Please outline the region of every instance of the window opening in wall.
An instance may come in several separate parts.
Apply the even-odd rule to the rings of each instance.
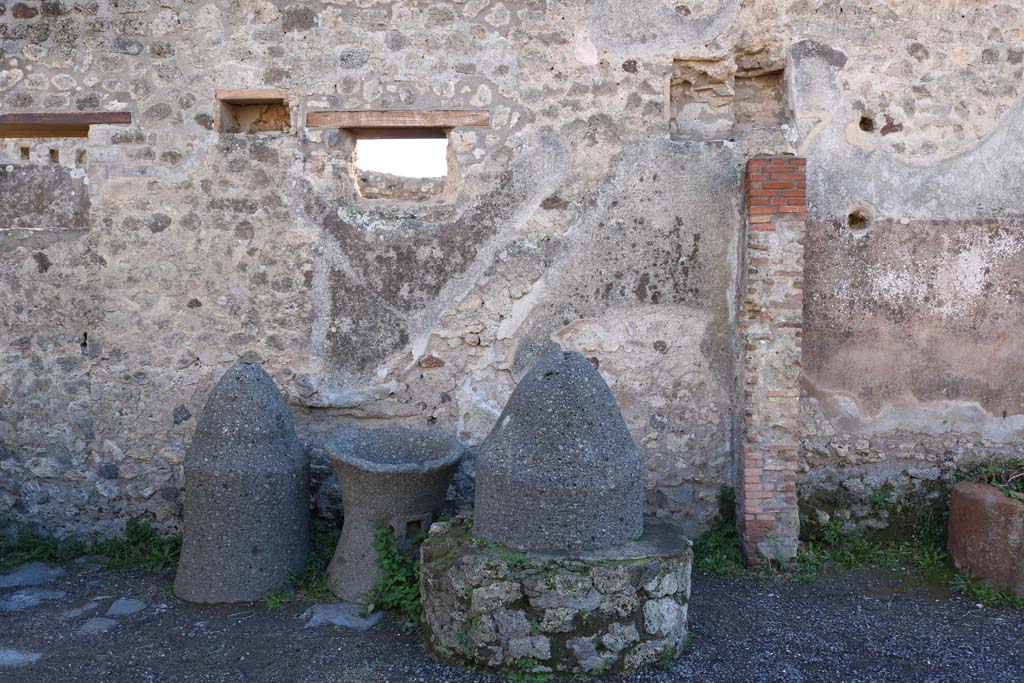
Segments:
[[[446,190],[452,171],[453,163],[446,131],[434,132],[411,129],[402,131],[389,131],[387,136],[355,131],[356,141],[351,161],[352,170],[360,195],[369,199],[392,199],[410,201],[421,201],[442,195]]]
[[[31,154],[31,148],[28,146],[20,146],[20,158],[23,160],[30,160]]]
[[[87,153],[85,149],[78,149],[76,152],[76,164],[80,166],[85,165],[87,158]]]
[[[51,163],[60,163],[60,153],[59,149],[51,148],[49,150],[49,159]]]
[[[460,181],[455,155],[449,144],[449,132],[464,127],[485,127],[491,124],[488,110],[368,110],[364,111],[313,111],[306,114],[306,128],[332,128],[340,130],[352,146],[349,169],[357,190],[363,198],[422,201],[434,198],[445,200],[453,198],[457,192]]]

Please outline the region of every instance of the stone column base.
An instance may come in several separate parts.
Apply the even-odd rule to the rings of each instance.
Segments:
[[[608,550],[550,554],[520,552],[473,537],[470,517],[434,524],[421,548],[421,592],[427,643],[441,659],[506,674],[514,672],[609,673],[631,670],[676,657],[684,646],[692,560],[691,542],[673,524],[647,518],[642,538]]]

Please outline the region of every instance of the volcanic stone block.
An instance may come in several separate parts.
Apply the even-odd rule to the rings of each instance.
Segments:
[[[200,418],[184,464],[184,539],[174,589],[176,596],[193,602],[218,603],[254,601],[284,584],[289,573],[303,568],[308,551],[309,469],[303,444],[296,436],[288,407],[270,376],[257,364],[238,362],[225,373],[212,392]]]
[[[951,500],[948,541],[949,552],[958,570],[981,578],[990,586],[998,590],[1009,591],[1024,596],[1024,503],[1006,495],[996,487],[978,481],[963,481],[954,487]]]
[[[421,594],[428,645],[445,661],[487,669],[498,674],[554,672],[558,674],[607,673],[636,669],[679,654],[685,642],[692,555],[691,544],[674,524],[649,518],[642,537],[614,548],[590,551],[520,552],[478,541],[465,517],[453,521],[434,524],[421,548]]]
[[[464,447],[455,439],[433,431],[395,428],[374,429],[343,429],[335,432],[324,442],[324,449],[333,463],[342,489],[345,513],[342,533],[328,570],[332,593],[348,601],[366,605],[367,596],[383,575],[373,546],[376,533],[383,528],[393,529],[405,549],[410,553],[444,503],[448,487],[464,453]]]
[[[643,471],[639,455],[611,391],[595,368],[580,354],[556,349],[544,355],[516,387],[497,423],[481,447],[477,461],[477,483],[475,509],[475,533],[482,538],[520,550],[568,550],[610,548],[642,534]]]

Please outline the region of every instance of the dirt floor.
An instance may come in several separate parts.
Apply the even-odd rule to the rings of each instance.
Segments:
[[[497,678],[447,667],[427,655],[414,634],[389,619],[369,631],[358,631],[327,625],[307,629],[301,615],[308,605],[293,604],[273,611],[262,604],[235,606],[198,606],[175,600],[170,591],[173,571],[152,572],[88,568],[35,585],[0,588],[0,681],[6,682],[173,682],[493,683]],[[691,640],[685,654],[668,670],[657,670],[610,679],[617,682],[813,682],[1024,682],[1024,612],[985,608],[961,598],[932,595],[925,588],[901,585],[899,576],[879,571],[824,574],[806,584],[786,578],[695,577],[690,614]],[[105,616],[114,602],[125,598],[116,609],[128,614]]]

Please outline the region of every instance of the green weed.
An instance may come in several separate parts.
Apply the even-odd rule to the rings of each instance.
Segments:
[[[660,650],[658,658],[655,663],[655,666],[664,670],[670,670],[675,659],[675,653],[673,647],[667,645]]]
[[[279,609],[289,604],[296,595],[285,588],[281,588],[269,592],[264,596],[264,601],[268,609],[274,610]]]
[[[1017,458],[1002,462],[981,465],[967,473],[966,478],[987,483],[998,488],[1006,495],[1017,500],[1024,502],[1024,459]]]
[[[38,533],[25,526],[18,528],[12,539],[0,537],[0,569],[8,569],[27,562],[40,561],[55,564],[65,563],[83,554],[87,548],[85,544],[73,538],[64,538],[53,535]]]
[[[406,556],[400,545],[398,535],[389,529],[380,529],[376,535],[374,546],[383,575],[368,597],[377,608],[399,612],[418,623],[422,609],[419,593],[419,569],[418,562]]]
[[[964,597],[975,601],[988,607],[999,608],[1024,609],[1024,599],[1015,594],[994,589],[987,585],[980,579],[967,574],[953,576],[950,582],[950,587]]]
[[[340,533],[337,528],[326,524],[318,518],[312,518],[310,522],[310,544],[306,565],[301,571],[293,573],[289,576],[289,581],[300,599],[309,602],[325,602],[333,599],[326,569],[333,555]]]
[[[710,529],[695,540],[693,547],[694,557],[694,570],[699,574],[730,575],[743,571],[744,566],[736,523],[734,490],[729,487],[722,487],[721,491],[719,515]]]
[[[112,568],[133,568],[153,570],[163,569],[176,566],[180,555],[181,541],[180,536],[163,537],[148,523],[133,518],[128,520],[124,536],[98,541],[92,545],[91,553],[106,556],[109,560],[108,566]]]
[[[554,674],[547,672],[537,672],[533,671],[540,665],[537,660],[530,658],[524,658],[509,663],[516,670],[508,675],[508,679],[509,683],[549,683],[554,680]]]

